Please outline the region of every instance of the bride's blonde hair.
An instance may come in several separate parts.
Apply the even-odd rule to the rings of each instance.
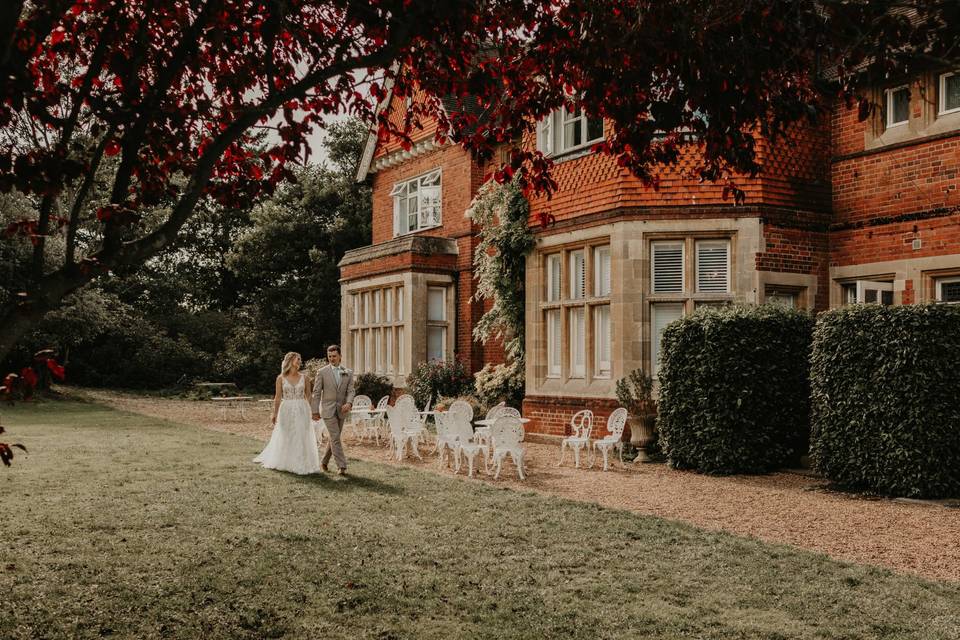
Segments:
[[[282,360],[281,371],[281,376],[286,376],[292,369],[292,364],[295,359],[300,359],[302,364],[302,359],[299,353],[295,352],[287,352]]]

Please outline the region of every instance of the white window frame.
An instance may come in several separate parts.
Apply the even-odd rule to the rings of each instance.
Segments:
[[[945,115],[960,112],[960,104],[956,107],[948,109],[946,107],[946,81],[948,78],[960,75],[959,71],[953,71],[940,74],[938,80],[938,115]]]
[[[906,84],[895,87],[889,88],[885,90],[886,124],[887,129],[903,126],[908,124],[910,119],[910,86]],[[893,98],[894,94],[905,89],[908,91],[908,104],[907,119],[899,121],[893,121]]]
[[[683,240],[671,240],[667,241],[655,241],[650,243],[650,264],[651,268],[650,279],[650,289],[653,294],[684,294],[686,290],[686,244]],[[656,289],[657,257],[656,247],[661,246],[669,246],[667,245],[679,246],[681,251],[680,260],[680,286],[679,291],[659,291]]]
[[[960,283],[960,276],[949,276],[947,277],[943,277],[935,278],[935,301],[942,304],[960,304],[960,301],[943,301],[942,289],[942,285],[947,284]]]
[[[730,293],[731,251],[731,244],[728,238],[723,240],[697,240],[695,243],[695,273],[696,289],[697,293],[726,294]],[[700,264],[701,264],[701,258],[700,247],[723,246],[726,251],[725,279],[723,291],[702,291]]]
[[[601,136],[588,140],[589,128],[589,120],[596,120],[600,118],[591,118],[581,110],[580,116],[574,115],[563,107],[554,111],[538,123],[537,130],[537,149],[545,155],[561,155],[589,148],[589,147],[605,139],[601,123]],[[581,144],[566,146],[564,138],[564,124],[577,122],[581,132]]]
[[[411,179],[396,183],[390,193],[394,201],[394,237],[413,233],[442,226],[442,199],[443,195],[442,180],[442,169],[438,168]],[[415,185],[417,194],[417,227],[413,229],[409,228],[409,211],[401,217],[401,199],[409,199],[409,189],[411,185]],[[437,188],[437,219],[425,221],[426,211],[423,205],[424,200],[422,196],[424,189],[432,189]],[[425,184],[436,180],[436,184]]]

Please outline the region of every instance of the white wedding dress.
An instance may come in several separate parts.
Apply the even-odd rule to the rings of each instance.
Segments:
[[[267,468],[301,474],[319,473],[321,469],[319,452],[314,429],[311,423],[311,409],[304,395],[305,376],[301,374],[299,382],[294,386],[282,377],[282,399],[278,412],[276,423],[267,447],[253,460]]]

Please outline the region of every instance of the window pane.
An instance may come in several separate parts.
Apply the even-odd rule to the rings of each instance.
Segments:
[[[561,254],[555,254],[547,257],[547,301],[559,301],[561,297]]]
[[[369,372],[373,371],[373,348],[372,331],[366,329],[364,339],[364,372]]]
[[[416,195],[412,197],[408,198],[408,224],[411,231],[419,229],[419,222],[418,199]]]
[[[683,242],[658,243],[652,243],[652,276],[654,293],[683,293]]]
[[[610,246],[603,246],[594,248],[594,296],[601,297],[609,296],[611,287],[610,280]]]
[[[386,321],[391,323],[393,319],[394,297],[393,299],[394,291],[391,287],[385,290],[385,300],[384,304]]]
[[[406,197],[398,197],[397,200],[398,205],[399,229],[399,233],[405,233],[410,231],[408,211],[408,203]]]
[[[361,302],[359,294],[352,294],[351,298],[353,306],[353,325],[359,324],[360,318],[360,304]]]
[[[444,348],[446,328],[444,327],[429,326],[427,330],[427,360],[444,360]]]
[[[553,131],[552,122],[555,115],[551,114],[539,123],[538,130],[538,150],[547,156],[553,152]]]
[[[363,312],[364,324],[370,324],[370,313],[371,309],[370,296],[370,292],[363,293]]]
[[[382,330],[378,328],[374,331],[374,335],[373,337],[375,346],[374,349],[375,353],[374,360],[374,370],[377,372],[383,372],[382,347]]]
[[[401,374],[405,372],[405,366],[404,355],[405,351],[404,332],[404,327],[399,327],[397,331],[398,332],[397,345],[397,372]]]
[[[440,224],[440,187],[424,187],[421,192],[421,211],[422,215],[421,222],[421,226],[431,226]]]
[[[696,266],[697,278],[697,292],[715,292],[724,293],[729,290],[728,271],[729,243],[725,241],[708,241],[696,243],[697,262]]]
[[[582,299],[585,294],[585,258],[583,250],[579,250],[570,253],[570,263],[569,267],[570,279],[570,297],[573,299]]]
[[[585,370],[584,352],[585,348],[585,311],[583,307],[571,309],[569,315],[570,337],[570,348],[569,352],[570,368],[570,377],[583,377]]]
[[[445,310],[445,288],[431,287],[428,290],[428,321],[443,321],[446,319]]]
[[[960,73],[955,73],[947,76],[946,73],[942,79],[941,90],[943,94],[941,107],[942,111],[948,111],[956,109],[960,109]]]
[[[580,145],[582,140],[580,120],[577,120],[565,123],[563,129],[563,149],[570,149]]]
[[[908,86],[888,91],[888,100],[887,104],[888,112],[888,126],[907,122],[909,120],[910,92]]]
[[[394,359],[393,355],[394,349],[395,333],[393,328],[388,328],[386,331],[386,372],[391,373],[394,371]]]
[[[609,305],[596,306],[594,311],[595,363],[595,367],[596,375],[600,377],[609,377],[611,372],[611,340],[610,309]]]
[[[791,293],[771,293],[766,296],[766,302],[772,304],[788,308],[796,308],[796,295]]]
[[[683,304],[674,303],[668,304],[656,304],[651,306],[651,349],[652,369],[655,377],[659,369],[659,364],[662,333],[666,326],[672,322],[682,317],[683,313]]]
[[[942,302],[956,303],[960,301],[960,279],[953,279],[949,280],[942,280],[937,283],[937,301]]]
[[[599,118],[591,118],[587,120],[587,140],[592,141],[603,138],[603,120]]]
[[[352,331],[352,342],[353,346],[352,361],[354,363],[358,363],[362,362],[361,345],[361,340],[360,331]]]
[[[381,290],[377,290],[373,292],[374,306],[374,322],[379,324],[381,317]]]
[[[561,372],[561,318],[559,309],[547,311],[545,322],[546,326],[547,348],[547,376],[559,376]]]
[[[397,287],[397,320],[402,322],[404,315],[403,309],[404,309],[403,297],[404,287]]]
[[[845,283],[841,285],[841,304],[847,305],[850,304],[855,304],[857,300],[856,283]]]

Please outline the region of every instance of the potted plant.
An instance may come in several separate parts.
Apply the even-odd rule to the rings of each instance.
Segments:
[[[652,444],[655,434],[655,423],[657,412],[657,407],[652,395],[653,389],[653,380],[640,369],[635,369],[616,383],[616,394],[621,406],[627,409],[629,416],[628,420],[631,431],[631,445],[637,449],[637,456],[634,462],[649,462],[650,458],[646,449]]]

